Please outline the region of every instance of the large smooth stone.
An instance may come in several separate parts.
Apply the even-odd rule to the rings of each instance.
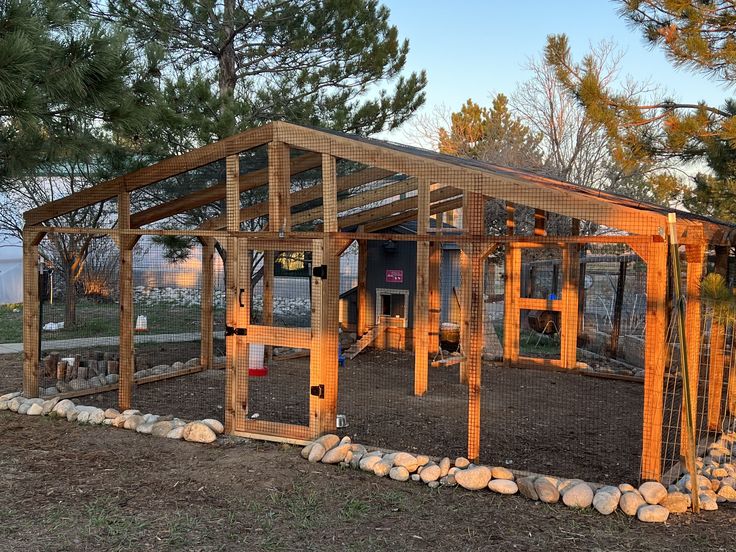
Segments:
[[[360,459],[359,466],[361,470],[372,473],[374,468],[377,463],[381,461],[381,457],[377,455],[367,455]]]
[[[670,513],[668,509],[662,506],[646,504],[640,507],[637,512],[637,517],[641,522],[656,523],[664,523],[668,518]]]
[[[678,491],[668,492],[668,495],[658,504],[666,508],[671,513],[685,513],[689,509],[691,501],[690,496]]]
[[[123,425],[124,429],[136,430],[139,425],[145,423],[143,416],[139,415],[132,415],[128,416]]]
[[[217,438],[215,432],[208,426],[201,422],[191,422],[185,426],[182,435],[183,439],[190,442],[205,443],[213,443]]]
[[[388,475],[392,467],[392,463],[388,461],[382,459],[374,465],[373,469],[373,473],[378,476],[381,477]]]
[[[555,484],[546,477],[537,477],[534,482],[534,488],[540,501],[550,504],[557,503],[560,498],[560,494]]]
[[[591,506],[593,501],[594,495],[592,488],[586,483],[578,483],[566,489],[562,496],[562,500],[565,505],[572,508],[587,508]]]
[[[508,468],[502,467],[497,466],[492,468],[492,475],[493,479],[502,479],[509,480],[513,481],[515,479],[513,473]]]
[[[424,466],[419,474],[420,478],[424,483],[428,483],[440,479],[442,470],[439,465],[433,464],[429,464]]]
[[[619,504],[620,508],[626,515],[631,516],[636,515],[640,507],[646,504],[646,502],[639,493],[630,491],[622,494]]]
[[[337,464],[345,460],[347,455],[350,450],[350,444],[343,444],[331,449],[327,451],[321,459],[322,463],[329,464]]]
[[[489,482],[488,487],[491,491],[501,494],[508,495],[512,495],[518,493],[518,488],[517,484],[513,481],[508,479],[494,479]]]
[[[394,457],[393,462],[394,466],[405,467],[409,473],[415,472],[419,466],[418,465],[417,459],[414,455],[404,452],[398,452]]]
[[[172,439],[181,439],[184,429],[185,426],[180,426],[174,428],[166,434],[166,437]]]
[[[454,475],[458,485],[469,490],[480,490],[486,488],[492,476],[491,469],[485,466],[476,466],[466,469],[457,471]]]
[[[213,419],[203,419],[202,422],[208,426],[218,435],[224,433],[224,426],[219,420]]]
[[[401,481],[406,481],[410,478],[410,474],[406,467],[400,466],[395,466],[389,471],[389,476],[392,480]]]
[[[30,405],[26,413],[27,415],[32,416],[38,416],[43,414],[43,406],[35,403]]]
[[[527,498],[535,501],[540,499],[535,489],[534,484],[534,477],[529,476],[520,478],[516,481],[520,494]]]
[[[662,483],[650,481],[642,484],[639,488],[639,492],[647,503],[651,505],[657,505],[667,496],[668,492]]]
[[[621,491],[616,487],[611,486],[607,486],[601,488],[596,492],[592,503],[594,508],[600,513],[604,515],[611,515],[618,507],[621,495]]]
[[[174,427],[173,423],[170,421],[160,421],[152,424],[151,431],[151,435],[158,437],[166,437],[167,435]]]

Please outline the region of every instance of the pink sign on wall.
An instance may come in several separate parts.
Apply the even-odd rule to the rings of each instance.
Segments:
[[[403,283],[403,270],[389,269],[386,270],[385,281],[388,283]]]

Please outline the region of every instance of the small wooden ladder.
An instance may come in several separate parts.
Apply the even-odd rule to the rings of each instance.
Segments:
[[[355,342],[351,346],[344,354],[345,357],[352,360],[354,358],[374,341],[386,329],[385,326],[379,324],[371,329]]]

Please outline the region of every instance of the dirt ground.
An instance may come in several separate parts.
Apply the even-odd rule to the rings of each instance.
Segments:
[[[485,363],[482,371],[481,460],[518,469],[601,482],[637,482],[640,464],[643,388],[641,384],[545,370],[504,368],[497,364]],[[339,370],[338,413],[345,415],[350,425],[342,431],[357,442],[397,450],[405,450],[439,456],[465,455],[467,451],[467,386],[459,384],[458,367],[430,368],[428,392],[422,398],[413,395],[413,357],[407,352],[367,350]],[[224,371],[215,370],[139,386],[134,391],[134,406],[146,412],[170,414],[189,419],[211,417],[223,420]],[[308,425],[309,407],[309,358],[270,362],[268,377],[251,377],[249,385],[249,414],[266,421]],[[155,344],[140,352],[140,361],[150,365],[186,360],[197,353],[185,344]],[[118,406],[116,391],[85,397],[84,403],[105,408]]]
[[[257,550],[511,550],[686,550],[733,551],[736,510],[729,509],[697,516],[673,516],[666,525],[648,526],[617,514],[605,518],[590,511],[576,512],[561,506],[539,505],[517,496],[509,497],[451,489],[430,490],[421,484],[399,483],[336,467],[308,464],[298,456],[298,448],[251,441],[225,439],[212,446],[160,439],[105,427],[81,426],[64,421],[0,412],[0,484],[4,499],[0,504],[0,540],[8,550],[38,551],[141,550],[240,550],[247,547]],[[0,358],[0,392],[19,388],[18,354]]]

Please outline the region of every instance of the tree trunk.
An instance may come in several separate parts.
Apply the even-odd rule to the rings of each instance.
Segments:
[[[234,28],[235,0],[224,0],[224,6],[222,20],[222,31],[223,41],[218,59],[218,81],[220,104],[221,113],[225,108],[226,103],[233,98],[237,80],[236,71],[236,55],[233,36]],[[231,132],[235,131],[234,127]]]
[[[65,299],[64,322],[64,328],[68,329],[75,326],[77,321],[76,315],[77,299],[75,282],[76,284],[76,279],[72,274],[72,270],[65,270]]]

